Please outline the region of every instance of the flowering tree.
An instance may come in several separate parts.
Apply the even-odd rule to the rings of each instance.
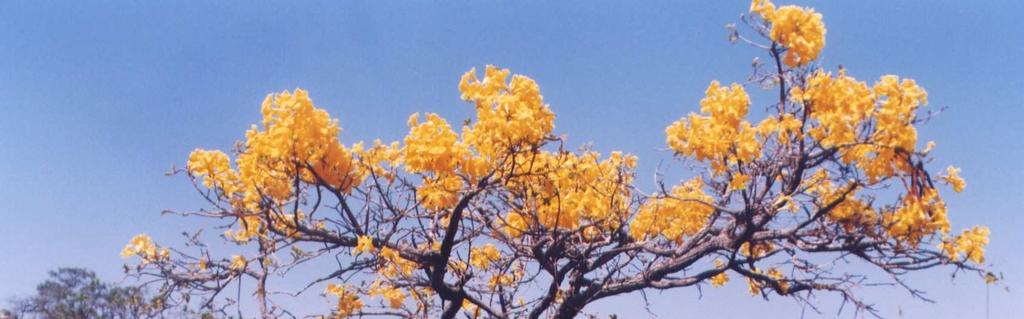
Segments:
[[[852,289],[864,280],[863,274],[844,269],[838,260],[855,261],[878,269],[917,297],[925,298],[901,279],[908,272],[944,266],[993,278],[980,269],[989,230],[979,226],[953,234],[937,184],[945,183],[958,193],[966,186],[954,166],[936,174],[926,168],[934,142],[920,147],[915,127],[932,116],[917,111],[927,103],[926,92],[912,80],[886,74],[870,85],[839,70],[832,73],[813,64],[826,41],[821,15],[810,9],[758,0],[743,19],[757,36],[752,39],[733,31],[732,38],[763,49],[774,63],[756,69],[749,83],[767,84],[779,97],[763,104],[768,116],[755,123],[746,117],[751,103],[743,85],[711,82],[699,110],[667,126],[665,139],[677,158],[693,171],[692,178],[677,182],[659,180],[657,190],[646,194],[633,185],[637,157],[616,151],[605,156],[586,149],[571,151],[552,133],[554,116],[533,79],[488,65],[481,79],[473,69],[463,75],[459,84],[462,99],[473,105],[477,116],[458,131],[438,114],[411,115],[408,134],[401,142],[344,145],[339,139],[340,123],[314,104],[305,90],[272,94],[262,104],[262,124],[251,128],[231,156],[219,151],[194,150],[184,171],[211,207],[181,215],[209,217],[224,224],[223,239],[248,249],[230,257],[216,256],[193,235],[185,250],[158,246],[147,235],[136,236],[121,254],[142,257],[129,273],[158,283],[165,304],[197,304],[208,309],[226,289],[243,280],[255,282],[254,295],[263,318],[290,314],[275,304],[267,282],[314,260],[329,260],[333,266],[307,285],[336,300],[335,317],[362,315],[453,318],[459,314],[500,318],[575,317],[594,301],[642,290],[724,285],[733,278],[745,279],[751,295],[791,297],[806,302],[813,292],[834,292],[861,311],[874,311]]]

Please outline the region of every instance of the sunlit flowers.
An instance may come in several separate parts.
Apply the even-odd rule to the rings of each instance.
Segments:
[[[966,186],[966,181],[960,177],[960,169],[953,166],[949,166],[946,170],[946,175],[940,178],[947,183],[952,187],[954,191],[958,193],[963,191]]]
[[[374,253],[375,249],[373,243],[373,239],[367,236],[359,236],[357,240],[357,245],[352,251],[354,255],[358,255],[364,253]]]
[[[124,259],[133,256],[138,256],[142,258],[144,263],[148,263],[155,262],[169,258],[170,253],[167,248],[159,248],[147,234],[140,234],[133,237],[126,246],[122,249],[121,254]]]
[[[821,14],[817,13],[812,9],[789,5],[777,8],[768,0],[753,0],[750,11],[759,13],[765,20],[771,24],[770,38],[788,49],[783,61],[787,65],[791,67],[798,67],[816,59],[825,44],[825,35],[826,31]]]
[[[326,291],[327,294],[335,296],[337,299],[337,307],[333,317],[337,319],[350,317],[363,309],[363,304],[356,291],[354,291],[348,285],[328,284]]]
[[[712,81],[706,91],[706,97],[700,101],[702,114],[692,114],[673,123],[666,130],[667,144],[680,155],[703,161],[708,160],[717,171],[723,171],[726,166],[740,161],[747,162],[751,161],[759,155],[761,144],[756,138],[756,131],[748,121],[744,120],[750,103],[749,97],[743,87],[737,84],[722,88],[717,81]]]

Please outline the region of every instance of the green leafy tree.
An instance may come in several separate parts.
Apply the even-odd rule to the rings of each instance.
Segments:
[[[100,281],[93,271],[81,268],[60,268],[49,272],[49,279],[38,285],[36,295],[30,297],[13,299],[11,303],[11,310],[0,314],[0,318],[46,318],[62,319],[85,318],[143,318],[152,317],[159,312],[157,307],[147,302],[145,291],[141,288],[132,286],[121,286]]]

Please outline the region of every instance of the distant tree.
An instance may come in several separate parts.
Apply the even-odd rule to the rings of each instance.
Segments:
[[[743,36],[733,26],[730,39],[757,47],[771,63],[756,63],[746,84],[710,82],[697,111],[666,125],[666,143],[690,174],[682,180],[666,180],[658,174],[657,187],[644,193],[634,182],[637,157],[617,151],[605,156],[585,148],[573,152],[553,130],[555,115],[543,99],[536,81],[489,65],[481,78],[474,69],[462,75],[458,90],[476,112],[458,131],[437,113],[408,118],[409,133],[400,143],[342,144],[339,122],[314,104],[305,90],[272,94],[263,101],[261,125],[253,125],[233,153],[196,149],[183,171],[209,205],[204,209],[176,213],[221,221],[224,241],[242,246],[235,254],[219,255],[192,233],[185,248],[163,247],[144,234],[135,236],[121,253],[125,257],[139,257],[142,262],[130,267],[131,274],[160,284],[158,296],[170,303],[196,302],[205,308],[244,280],[253,282],[252,294],[264,319],[289,315],[273,298],[312,288],[331,296],[334,316],[540,318],[574,318],[595,301],[645,291],[721,285],[740,278],[754,297],[781,296],[808,303],[820,292],[834,293],[863,313],[875,309],[857,294],[857,288],[867,286],[868,267],[885,274],[880,280],[906,288],[913,296],[925,298],[904,280],[906,274],[942,266],[986,276],[983,265],[989,230],[982,226],[953,231],[939,186],[948,185],[942,195],[962,191],[966,184],[955,167],[931,169],[933,143],[920,143],[917,128],[934,114],[918,111],[927,104],[927,92],[913,80],[886,74],[870,85],[840,69],[831,72],[814,63],[826,42],[823,17],[812,9],[755,0],[743,18],[755,36]],[[297,280],[294,270],[315,260],[320,272],[300,290],[278,291],[268,282]],[[745,86],[768,89],[767,100],[756,104],[766,115],[758,120],[747,117],[752,103]]]
[[[11,309],[6,315],[12,318],[68,319],[105,318],[117,319],[146,318],[158,313],[157,309],[147,302],[146,294],[142,288],[130,286],[120,286],[100,281],[92,271],[80,268],[61,268],[49,272],[49,279],[38,285],[36,295],[25,298],[17,298],[11,301]],[[1,313],[0,318],[5,316]]]

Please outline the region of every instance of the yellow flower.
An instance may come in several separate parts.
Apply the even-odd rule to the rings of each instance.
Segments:
[[[953,166],[949,166],[946,170],[946,176],[943,176],[940,178],[953,187],[954,191],[958,193],[963,191],[966,186],[965,180],[959,176],[960,169]]]
[[[856,142],[865,121],[871,118],[875,109],[875,96],[871,89],[863,82],[848,76],[842,71],[834,78],[831,73],[818,71],[806,79],[805,87],[794,87],[791,92],[791,99],[804,105],[809,108],[810,118],[816,121],[818,125],[809,129],[809,135],[827,147],[831,147],[852,144]]]
[[[733,174],[733,176],[729,184],[729,190],[742,190],[747,188],[747,184],[750,180],[750,176],[745,174],[739,173]]]
[[[769,242],[759,242],[752,245],[748,242],[746,242],[741,245],[740,249],[740,253],[745,256],[755,259],[763,257],[774,250],[774,245]]]
[[[709,215],[715,210],[710,204],[713,199],[702,191],[703,181],[699,178],[695,178],[681,185],[674,187],[672,191],[672,197],[650,199],[641,206],[635,218],[630,226],[630,233],[636,240],[642,240],[646,237],[662,236],[670,240],[681,242],[683,236],[694,235],[706,225]]]
[[[121,254],[122,258],[127,258],[133,256],[137,256],[141,257],[144,263],[155,262],[169,258],[169,250],[165,249],[159,249],[148,235],[144,234],[140,234],[133,237],[126,246],[122,249]]]
[[[989,228],[982,226],[976,226],[968,230],[964,230],[960,236],[958,236],[955,243],[957,252],[962,253],[967,257],[967,259],[975,263],[980,264],[984,262],[984,249],[989,242]]]
[[[793,6],[784,6],[776,9],[770,0],[754,0],[751,5],[751,11],[759,13],[765,20],[771,24],[770,38],[788,49],[783,61],[787,65],[791,67],[797,67],[816,59],[825,44],[825,35],[826,31],[821,14],[817,13],[812,9]]]
[[[187,168],[189,173],[195,176],[203,178],[203,185],[208,188],[215,188],[220,189],[224,196],[231,196],[240,189],[238,173],[230,168],[230,160],[227,155],[220,151],[209,151],[201,149],[196,149],[190,154]]]
[[[722,287],[727,283],[729,279],[727,274],[723,271],[711,277],[710,281],[713,287]],[[725,266],[724,262],[719,259],[715,259],[715,268],[721,269]]]
[[[500,251],[492,244],[487,244],[482,247],[473,248],[471,252],[470,263],[474,266],[481,269],[486,268],[491,265],[491,263],[500,259]]]
[[[235,271],[243,271],[246,269],[247,265],[247,261],[243,256],[239,255],[233,255],[231,258],[230,269],[234,270]]]
[[[499,275],[495,275],[490,278],[488,282],[488,286],[490,290],[494,291],[500,286],[508,286],[514,283],[515,279],[516,280],[514,276],[510,274],[503,274]]]
[[[446,121],[438,115],[433,113],[428,113],[426,122],[420,123],[414,119],[410,119],[409,124],[413,124],[408,135],[404,139],[405,146],[402,150],[403,160],[406,170],[412,173],[433,173],[437,175],[444,175],[452,173],[457,169],[458,160],[469,152],[458,140],[458,135],[454,132]]]
[[[936,232],[948,233],[950,226],[944,201],[938,196],[938,192],[933,188],[925,188],[922,195],[908,194],[903,198],[902,205],[894,210],[883,215],[883,223],[886,227],[887,232],[891,237],[904,244],[911,246],[917,246],[923,238]]]
[[[777,281],[779,288],[779,293],[784,295],[788,293],[789,287],[789,282],[784,280],[784,275],[779,269],[772,267],[767,271],[766,275]]]
[[[501,222],[501,228],[504,232],[510,236],[515,237],[519,236],[528,229],[529,225],[525,217],[521,214],[514,212],[512,212],[507,214],[505,218]]]
[[[386,278],[393,278],[399,274],[408,277],[412,276],[412,272],[416,268],[417,264],[401,257],[398,251],[391,249],[387,247],[383,247],[380,252],[380,257],[387,261],[384,266],[378,270],[379,274]]]
[[[336,310],[333,318],[346,318],[362,311],[363,305],[357,293],[351,290],[351,289],[348,285],[328,284],[326,289],[326,293],[337,297],[338,301]]]
[[[452,208],[459,202],[459,192],[462,188],[464,184],[462,179],[455,175],[447,174],[442,177],[434,179],[426,179],[417,191],[417,199],[421,202],[423,206],[432,211],[439,211]]]
[[[756,138],[757,129],[744,119],[747,114],[750,101],[743,87],[735,83],[728,87],[721,87],[717,81],[712,81],[706,91],[706,97],[700,101],[702,115],[692,113],[686,118],[678,120],[666,128],[666,143],[681,156],[694,157],[700,161],[710,160],[717,173],[721,172],[727,165],[740,161],[749,162],[758,157],[762,145]]]
[[[359,236],[357,240],[357,246],[353,250],[353,254],[357,256],[364,252],[374,253],[375,249],[372,238],[364,235],[365,236]]]
[[[479,152],[482,156],[491,160],[498,159],[507,149],[529,147],[537,145],[552,132],[555,115],[544,102],[538,84],[526,76],[516,75],[506,84],[506,79],[511,72],[507,69],[500,69],[489,64],[485,71],[485,77],[482,81],[477,79],[475,68],[465,73],[460,81],[459,87],[463,100],[475,103],[477,119],[474,124],[463,129],[464,140]]]

